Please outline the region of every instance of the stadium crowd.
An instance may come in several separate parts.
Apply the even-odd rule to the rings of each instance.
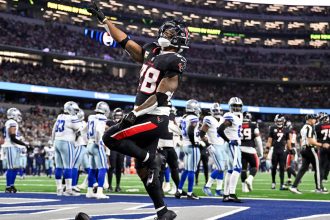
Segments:
[[[276,85],[271,87],[266,84],[240,83],[227,83],[218,81],[208,82],[185,77],[180,88],[175,94],[175,98],[186,99],[190,99],[192,93],[198,101],[212,101],[217,100],[221,102],[226,102],[231,96],[236,95],[243,98],[244,104],[256,106],[271,106],[310,107],[326,107],[330,105],[329,91],[329,87],[325,86],[294,86]],[[78,89],[134,95],[135,95],[138,82],[138,74],[134,75],[129,73],[123,78],[113,76],[111,73],[94,73],[90,71],[83,72],[78,70],[70,71],[57,67],[47,67],[35,66],[28,64],[23,64],[3,62],[0,67],[0,81],[22,83],[37,85],[61,87],[65,88]]]
[[[307,80],[320,81],[328,76],[329,69],[326,63],[330,60],[330,55],[326,53],[314,54],[295,54],[280,52],[266,53],[248,48],[240,49],[233,47],[225,47],[197,48],[193,46],[185,55],[188,59],[187,72],[221,77],[224,78],[238,78],[261,79],[282,80],[284,77],[290,80]],[[62,25],[56,25],[49,23],[44,26],[38,25],[33,25],[16,21],[5,20],[0,17],[0,42],[3,44],[30,48],[79,56],[98,57],[103,59],[132,62],[125,52],[119,48],[109,48],[96,42],[86,37],[81,33],[75,32]],[[85,45],[81,48],[79,45]]]

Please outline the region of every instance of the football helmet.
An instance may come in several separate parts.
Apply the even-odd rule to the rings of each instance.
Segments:
[[[77,103],[72,101],[69,101],[65,103],[64,106],[64,112],[69,114],[72,115],[76,115],[79,111],[80,109]]]
[[[324,112],[320,112],[319,114],[318,112],[318,118],[319,122],[324,123],[329,122],[329,115],[328,114]]]
[[[12,119],[16,121],[17,122],[21,122],[22,120],[22,116],[20,111],[16,108],[9,108],[7,111],[7,117],[8,119]]]
[[[252,120],[252,114],[249,112],[244,112],[243,115],[243,122],[251,122]]]
[[[241,113],[243,109],[243,103],[241,99],[237,97],[232,97],[229,101],[228,103],[230,112],[235,113]]]
[[[121,108],[117,108],[115,109],[114,109],[112,114],[113,120],[117,122],[121,121],[122,117],[123,119],[124,114],[123,110]]]
[[[287,120],[285,123],[285,127],[289,129],[290,130],[291,130],[293,126],[292,125],[291,121]]]
[[[201,111],[200,105],[198,101],[193,99],[191,99],[187,101],[186,104],[186,112],[189,113],[193,113],[198,116],[199,116],[199,115]]]
[[[104,114],[107,118],[108,117],[110,113],[110,109],[108,104],[106,103],[107,102],[102,101],[98,102],[94,111],[98,113]]]
[[[284,126],[285,125],[285,121],[286,121],[284,116],[281,114],[277,114],[274,119],[275,125],[280,128]]]
[[[188,29],[188,28],[184,22],[176,20],[171,20],[163,23],[159,29],[158,36],[158,42],[159,44],[162,48],[171,46],[174,47],[178,48],[180,50],[189,48],[188,46],[190,39],[190,35]]]
[[[216,118],[220,118],[223,113],[222,108],[221,108],[219,103],[216,102],[215,104],[214,102],[210,108],[210,112],[212,116]]]
[[[84,111],[81,109],[80,108],[77,114],[79,120],[82,121],[84,120],[85,116]]]

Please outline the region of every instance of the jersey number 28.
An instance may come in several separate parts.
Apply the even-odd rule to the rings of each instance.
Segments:
[[[152,67],[145,64],[142,67],[140,74],[140,79],[141,77],[142,81],[140,84],[140,91],[147,94],[151,94],[155,92],[157,87],[157,82],[159,78],[160,72],[160,71]]]

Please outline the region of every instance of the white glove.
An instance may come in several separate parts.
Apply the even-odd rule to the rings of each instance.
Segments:
[[[215,147],[213,145],[209,145],[207,148],[207,149],[209,153],[210,154],[214,154],[216,151]]]

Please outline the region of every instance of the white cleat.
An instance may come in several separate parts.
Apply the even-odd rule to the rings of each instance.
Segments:
[[[249,191],[249,190],[246,183],[244,181],[242,184],[242,192],[244,193],[248,193]]]
[[[165,193],[170,191],[171,190],[171,186],[169,182],[164,182],[163,186],[163,190]]]
[[[96,199],[97,198],[97,194],[92,192],[87,192],[86,194],[86,198],[91,198]]]
[[[63,194],[63,189],[57,189],[57,196],[62,196]]]
[[[177,189],[175,185],[173,185],[172,188],[168,193],[168,194],[173,195],[176,193]]]
[[[87,184],[83,183],[79,185],[78,184],[77,188],[82,189],[86,189],[87,188]]]
[[[253,191],[252,181],[251,181],[248,179],[246,179],[245,184],[248,190],[248,192],[249,192]]]
[[[80,196],[80,193],[76,192],[71,189],[72,190],[67,190],[64,192],[63,193],[64,196]]]
[[[102,193],[98,193],[97,195],[96,193],[96,199],[109,199],[109,196],[106,195]]]
[[[78,193],[80,193],[80,189],[76,186],[75,186],[71,188],[73,189],[72,190]]]
[[[301,190],[300,192],[296,187],[290,187],[289,190],[290,191],[295,194],[302,194]]]

